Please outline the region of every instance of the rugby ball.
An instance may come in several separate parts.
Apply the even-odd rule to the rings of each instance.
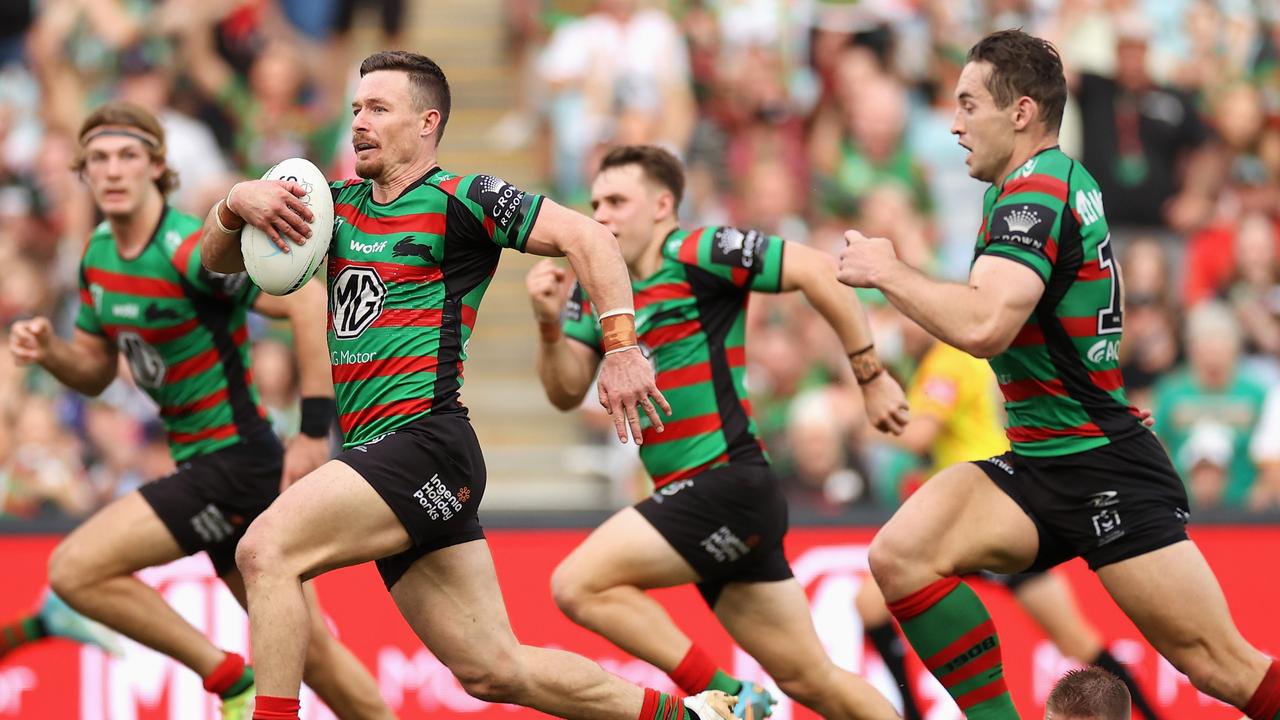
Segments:
[[[314,213],[311,225],[312,234],[303,245],[298,245],[285,237],[290,246],[290,252],[281,251],[266,233],[252,226],[246,225],[241,232],[241,249],[245,267],[250,279],[264,291],[273,295],[285,295],[296,291],[312,278],[328,251],[334,224],[334,207],[327,179],[313,163],[303,158],[289,158],[273,166],[262,176],[262,180],[287,180],[300,184],[308,193],[300,200]]]

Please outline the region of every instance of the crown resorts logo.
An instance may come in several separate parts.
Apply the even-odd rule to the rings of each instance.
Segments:
[[[1006,214],[1004,218],[1009,232],[1013,233],[1026,234],[1041,221],[1037,213],[1028,209],[1028,206],[1024,205],[1022,207]]]

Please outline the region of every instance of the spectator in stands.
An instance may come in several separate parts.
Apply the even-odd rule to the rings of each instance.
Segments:
[[[1186,92],[1156,83],[1147,71],[1147,43],[1150,36],[1149,22],[1139,14],[1129,12],[1116,21],[1117,42],[1114,78],[1081,73],[1074,89],[1081,110],[1084,144],[1082,162],[1096,179],[1107,202],[1107,217],[1113,229],[1134,227],[1158,230],[1167,227],[1180,232],[1190,231],[1210,219],[1215,188],[1220,185],[1209,146],[1210,132],[1198,114],[1194,101]]]
[[[1233,307],[1243,331],[1245,352],[1266,355],[1267,374],[1280,381],[1280,372],[1275,369],[1276,360],[1280,355],[1280,259],[1276,226],[1268,217],[1258,213],[1252,213],[1241,219],[1235,241],[1235,274],[1219,294]]]
[[[1178,327],[1169,278],[1171,269],[1161,246],[1156,239],[1144,235],[1129,243],[1121,263],[1125,293],[1125,334],[1120,348],[1121,370],[1130,402],[1139,407],[1151,407],[1151,393],[1156,382],[1178,363],[1180,352]]]
[[[862,500],[869,499],[868,485],[862,474],[850,466],[845,443],[849,433],[851,412],[840,391],[833,388],[821,388],[806,392],[795,399],[790,408],[785,439],[788,458],[782,477],[783,488],[790,505],[826,514],[836,514]]]
[[[1261,414],[1267,388],[1239,364],[1242,340],[1241,331],[1232,311],[1220,302],[1210,300],[1193,309],[1187,318],[1185,332],[1188,366],[1162,378],[1156,387],[1154,407],[1155,431],[1165,444],[1184,478],[1188,478],[1196,464],[1206,459],[1226,465],[1227,471],[1220,499],[1222,506],[1237,508],[1245,507],[1255,476],[1255,470],[1249,458],[1248,443]],[[1201,507],[1216,504],[1216,495],[1195,495],[1192,485],[1192,501]],[[1222,458],[1218,449],[1224,432],[1230,437],[1230,458]]]
[[[1047,698],[1045,720],[1129,720],[1131,716],[1131,696],[1124,683],[1107,671],[1095,666],[1068,672],[1057,682]]]

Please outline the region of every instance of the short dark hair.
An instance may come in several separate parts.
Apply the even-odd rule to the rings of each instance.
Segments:
[[[1042,119],[1048,128],[1055,131],[1060,127],[1067,96],[1066,82],[1061,58],[1056,48],[1048,41],[1028,34],[1019,29],[1009,29],[989,34],[972,47],[967,56],[967,62],[987,62],[993,67],[986,85],[999,107],[1005,108],[1022,96],[1030,97],[1039,106]]]
[[[415,109],[422,112],[433,107],[439,111],[441,118],[437,133],[437,142],[441,139],[450,114],[451,94],[447,79],[439,65],[427,56],[403,50],[377,52],[365,58],[360,67],[360,76],[377,71],[401,71],[407,73],[412,87],[415,91]]]
[[[1131,696],[1125,684],[1113,674],[1097,667],[1089,667],[1068,672],[1056,683],[1046,702],[1046,706],[1055,718],[1061,717],[1095,720],[1128,720],[1131,716]]]
[[[600,165],[600,171],[623,166],[638,165],[648,179],[660,185],[670,191],[674,198],[674,204],[678,207],[682,200],[685,184],[684,170],[681,161],[670,152],[660,147],[652,145],[626,145],[615,147],[608,151],[603,158]]]

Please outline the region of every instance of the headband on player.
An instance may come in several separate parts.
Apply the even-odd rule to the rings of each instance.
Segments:
[[[102,136],[111,135],[131,137],[140,141],[152,149],[158,148],[160,144],[158,139],[153,135],[142,130],[128,126],[118,126],[107,125],[94,128],[81,137],[81,145],[85,146],[94,139]]]

